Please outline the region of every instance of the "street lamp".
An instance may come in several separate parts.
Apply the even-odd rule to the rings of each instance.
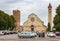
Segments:
[[[57,30],[55,29],[57,28],[53,28],[53,31]]]

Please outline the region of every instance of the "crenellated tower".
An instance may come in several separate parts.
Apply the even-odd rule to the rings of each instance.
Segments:
[[[13,15],[15,19],[16,23],[16,31],[20,31],[20,11],[18,10],[13,10]]]

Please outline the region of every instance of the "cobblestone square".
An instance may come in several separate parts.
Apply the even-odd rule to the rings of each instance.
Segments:
[[[0,36],[0,41],[60,41],[60,36],[51,38],[52,37],[48,37],[42,38],[43,37],[38,38],[40,37],[30,38],[19,38],[17,34],[11,34],[13,35],[8,35]]]

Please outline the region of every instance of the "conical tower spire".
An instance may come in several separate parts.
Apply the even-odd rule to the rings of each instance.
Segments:
[[[52,7],[50,2],[48,8],[52,8]]]

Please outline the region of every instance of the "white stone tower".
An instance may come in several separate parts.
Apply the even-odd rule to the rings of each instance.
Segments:
[[[52,8],[51,3],[49,3],[48,10],[48,24],[49,22],[51,27],[50,31],[52,31]]]

